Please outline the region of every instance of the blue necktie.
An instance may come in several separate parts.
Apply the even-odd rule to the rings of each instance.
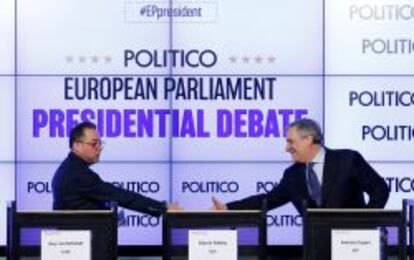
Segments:
[[[307,177],[308,185],[310,196],[315,202],[319,207],[321,204],[321,185],[317,177],[316,173],[313,168],[315,164],[316,163],[310,162],[312,163],[308,163],[307,168]]]

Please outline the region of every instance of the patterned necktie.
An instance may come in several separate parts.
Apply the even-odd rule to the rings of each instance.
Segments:
[[[312,163],[308,163],[307,168],[307,177],[308,185],[310,196],[316,203],[318,207],[321,205],[321,185],[317,177],[316,173],[313,168],[315,164],[316,163],[310,162]]]

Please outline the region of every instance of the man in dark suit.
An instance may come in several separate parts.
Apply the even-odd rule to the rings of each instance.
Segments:
[[[102,181],[98,174],[89,168],[89,166],[99,161],[99,157],[103,148],[103,144],[100,138],[95,125],[89,122],[83,122],[74,127],[70,134],[69,145],[71,150],[66,159],[60,165],[55,173],[52,181],[53,199],[54,199],[53,206],[54,210],[92,210],[107,209],[107,203],[111,201],[117,202],[120,206],[155,216],[160,216],[166,209],[180,209],[179,205],[174,203],[169,205],[165,202],[158,201],[148,197],[115,186],[109,183]]]
[[[213,197],[213,208],[218,210],[235,209],[260,209],[263,200],[267,199],[267,209],[270,210],[291,202],[302,216],[302,205],[305,200],[309,207],[330,208],[384,208],[389,196],[389,190],[384,180],[364,159],[358,152],[350,150],[332,150],[323,146],[323,137],[319,126],[315,121],[308,119],[302,119],[290,124],[287,131],[286,146],[286,151],[291,154],[294,163],[286,169],[282,178],[277,186],[267,193],[251,196],[247,198],[225,204]],[[316,231],[314,238],[316,237],[311,258],[321,260],[330,259],[330,233],[329,228],[323,228]],[[368,194],[369,198],[368,204],[364,200],[364,192]]]
[[[231,209],[260,209],[263,199],[267,200],[268,211],[291,201],[301,215],[303,200],[311,207],[330,208],[383,208],[388,200],[389,190],[385,181],[364,159],[358,152],[351,150],[332,150],[323,146],[323,137],[319,126],[315,121],[308,119],[301,119],[290,124],[287,130],[286,151],[291,154],[294,163],[286,169],[282,178],[278,185],[266,194],[261,194],[225,204],[213,197],[213,207],[218,210]],[[370,196],[367,204],[364,200],[364,191]]]

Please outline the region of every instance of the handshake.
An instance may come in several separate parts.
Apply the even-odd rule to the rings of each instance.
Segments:
[[[227,206],[219,200],[213,196],[212,199],[213,206],[209,209],[211,210],[227,210]],[[167,207],[168,211],[185,210],[176,202],[172,202],[174,203],[168,203]]]

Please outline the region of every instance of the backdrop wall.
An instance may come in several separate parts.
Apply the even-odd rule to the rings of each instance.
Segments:
[[[0,191],[0,244],[5,244],[5,202],[15,198],[19,209],[52,209],[51,178],[59,163],[68,153],[68,133],[73,125],[84,120],[95,122],[106,144],[99,164],[92,167],[107,181],[160,200],[178,201],[187,209],[208,209],[211,205],[211,195],[226,202],[269,190],[280,181],[284,169],[292,163],[284,148],[285,127],[294,120],[305,117],[316,119],[324,129],[327,146],[331,148],[351,148],[359,151],[387,181],[391,189],[391,197],[386,208],[400,208],[402,198],[410,197],[413,190],[414,90],[413,30],[414,6],[411,1],[333,0],[291,1],[285,2],[270,0],[247,1],[225,0],[216,1],[52,0],[1,0],[0,5],[0,113],[3,122],[0,126],[0,176],[2,184]],[[124,220],[120,225],[119,240],[120,245],[157,245],[161,243],[160,220],[122,209]],[[301,219],[290,204],[268,213],[269,245],[295,245],[301,243]]]

